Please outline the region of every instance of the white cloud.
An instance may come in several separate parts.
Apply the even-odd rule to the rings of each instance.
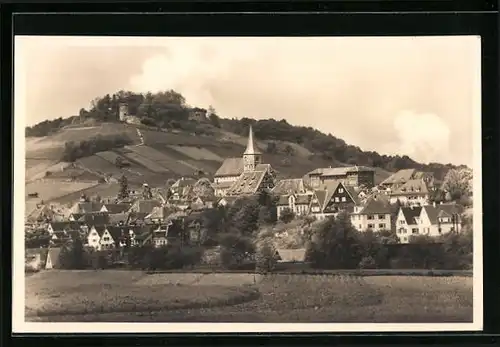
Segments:
[[[411,111],[404,111],[396,115],[393,122],[394,130],[397,133],[399,142],[395,144],[397,149],[394,154],[407,155],[418,161],[427,163],[434,161],[449,162],[450,131],[449,127],[443,119],[436,115],[431,113],[419,113]]]

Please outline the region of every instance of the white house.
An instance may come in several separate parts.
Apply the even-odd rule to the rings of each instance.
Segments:
[[[287,209],[291,211],[297,216],[307,215],[309,212],[309,208],[311,200],[312,195],[306,194],[292,194],[288,195],[282,195],[279,199],[277,205],[277,217],[280,218],[283,212]]]
[[[113,237],[109,231],[107,227],[101,226],[93,226],[90,230],[87,240],[89,246],[97,250],[110,249],[115,247],[115,241]]]
[[[364,205],[356,206],[353,213],[351,215],[351,222],[356,229],[360,231],[365,231],[369,229],[374,231],[391,230],[391,214],[392,208],[387,197],[383,194],[374,194],[368,199]]]
[[[389,194],[390,198],[390,202],[393,204],[398,201],[404,206],[424,206],[429,204],[429,191],[426,182],[422,179],[411,179],[395,190]]]
[[[396,231],[401,243],[408,243],[411,235],[415,236],[420,235],[425,235],[433,237],[439,236],[451,232],[461,232],[461,218],[462,206],[455,204],[442,204],[440,205],[412,206],[408,207],[401,207],[398,213],[396,224]]]

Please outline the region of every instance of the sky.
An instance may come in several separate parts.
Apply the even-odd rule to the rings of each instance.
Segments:
[[[23,114],[18,117],[26,120],[26,125],[32,125],[44,120],[77,115],[80,108],[88,108],[92,99],[121,90],[143,92],[173,89],[183,94],[190,105],[208,108],[211,104],[222,118],[286,119],[290,124],[310,126],[331,134],[363,149],[391,155],[407,155],[422,163],[434,162],[473,165],[473,122],[480,118],[480,38],[471,36],[425,37],[273,37],[264,38],[220,37],[189,38],[107,37],[39,37],[17,36],[15,40],[15,83],[22,87],[16,88],[15,102],[23,104]]]

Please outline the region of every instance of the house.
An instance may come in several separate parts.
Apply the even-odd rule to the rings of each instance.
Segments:
[[[102,203],[93,202],[85,201],[80,201],[76,203],[69,209],[69,214],[85,214],[89,213],[98,212],[100,211],[102,207]]]
[[[311,187],[316,189],[325,184],[335,183],[339,181],[345,184],[343,185],[356,187],[363,186],[370,188],[374,186],[374,177],[375,169],[363,166],[353,166],[351,167],[320,168],[310,172],[306,175],[309,179]]]
[[[60,263],[59,258],[61,250],[61,248],[49,248],[47,255],[47,258],[45,264],[45,269],[55,269],[60,268]]]
[[[83,223],[79,222],[70,221],[66,221],[64,222],[54,222],[47,224],[47,230],[49,234],[50,235],[57,234],[62,235],[60,234],[66,233],[73,230],[81,230]]]
[[[283,179],[278,181],[274,187],[271,192],[276,195],[281,195],[300,194],[304,194],[308,193],[308,190],[304,184],[304,180],[301,178],[295,179]]]
[[[263,190],[270,190],[274,186],[273,179],[272,175],[267,171],[249,171],[243,173],[233,184],[227,191],[225,195],[232,196],[244,196],[253,195]]]
[[[246,149],[243,154],[242,158],[229,158],[225,159],[221,166],[214,175],[214,180],[213,184],[214,192],[217,197],[224,197],[228,192],[241,177],[243,173],[250,172],[266,172],[272,175],[272,169],[270,165],[262,163],[262,154],[254,143],[252,127],[250,125],[248,140]]]
[[[26,217],[26,221],[29,223],[37,223],[49,221],[53,220],[55,213],[50,207],[44,204],[37,204],[35,209],[29,213]]]
[[[103,204],[100,210],[100,212],[111,214],[116,214],[123,213],[129,210],[131,206],[128,204],[124,203],[118,204],[114,204],[110,203],[108,204]]]
[[[291,211],[297,216],[307,215],[309,213],[309,209],[311,202],[312,194],[292,194],[288,195],[281,195],[277,203],[277,216],[279,220],[283,212],[287,209]]]
[[[197,107],[189,109],[189,113],[188,118],[191,120],[197,121],[198,122],[203,121],[207,119],[207,110],[200,108]]]
[[[351,215],[351,222],[358,231],[365,231],[369,229],[374,231],[391,230],[392,226],[391,221],[391,216],[393,209],[386,195],[380,194],[374,194],[362,205],[355,207],[354,211]]]
[[[351,212],[354,208],[354,206],[359,205],[359,201],[357,195],[352,186],[348,186],[341,181],[337,181],[324,186],[321,190],[315,190],[312,195],[309,210],[311,214],[320,220],[328,217],[333,216],[342,211]]]
[[[114,232],[115,231],[111,226],[109,229],[105,226],[93,226],[90,230],[87,238],[87,242],[89,246],[97,250],[111,249],[120,244],[118,239],[116,243],[113,236],[110,232],[110,230]],[[117,237],[116,233],[114,236]]]
[[[170,206],[158,206],[153,209],[153,211],[144,218],[146,224],[163,223],[161,222],[166,221],[171,214],[178,211],[178,209],[174,207]]]
[[[142,199],[138,199],[130,208],[127,212],[136,212],[149,214],[152,213],[153,209],[156,207],[162,206],[162,205],[161,201],[153,199],[147,199],[149,200]]]
[[[123,247],[127,246],[127,241],[131,245],[133,245],[135,240],[135,234],[134,230],[126,226],[107,226],[106,229],[113,239],[113,243],[114,247]]]
[[[400,207],[396,221],[396,231],[401,243],[408,243],[411,236],[425,235],[435,237],[450,232],[461,232],[461,216],[462,206],[455,204],[444,204],[440,205],[432,205],[420,206]]]
[[[217,207],[218,206],[223,206],[223,207],[231,205],[239,198],[235,196],[226,196],[221,198],[216,202]]]
[[[164,222],[160,224],[153,228],[151,232],[146,235],[141,235],[140,238],[143,244],[151,244],[155,247],[159,247],[178,242],[182,242],[185,241],[183,232],[184,230],[184,219],[186,216],[186,214],[182,212],[178,212],[173,214]]]
[[[119,213],[117,214],[110,214],[108,217],[108,224],[111,225],[125,225],[129,217],[129,214],[127,213]]]
[[[393,204],[399,201],[400,204],[404,206],[423,206],[429,204],[429,191],[427,185],[423,179],[410,179],[408,181],[389,193],[390,201]]]
[[[433,172],[427,172],[419,171],[415,169],[402,169],[393,174],[386,179],[380,183],[380,188],[385,191],[389,192],[394,191],[406,183],[411,180],[423,180],[429,189],[434,189],[439,182],[435,178]]]
[[[174,183],[170,188],[171,194],[170,199],[177,200],[181,199],[189,195],[190,191],[195,184],[196,184],[196,180],[190,178],[186,178],[182,177]]]

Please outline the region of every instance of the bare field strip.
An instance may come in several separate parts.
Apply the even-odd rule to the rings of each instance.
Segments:
[[[225,159],[207,149],[200,147],[200,148],[192,146],[179,146],[171,145],[170,148],[183,154],[195,160],[210,160],[222,162]]]
[[[154,161],[144,157],[134,152],[124,154],[126,155],[124,156],[130,160],[135,162],[154,173],[165,173],[170,171]]]

